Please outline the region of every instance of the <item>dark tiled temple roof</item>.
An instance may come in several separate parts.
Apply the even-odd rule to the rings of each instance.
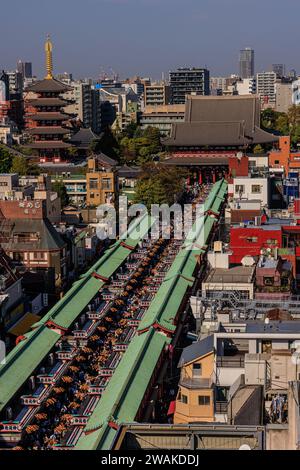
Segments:
[[[71,137],[70,142],[76,146],[78,148],[87,150],[92,142],[96,140],[96,141],[100,141],[100,136],[99,136],[92,131],[91,128],[81,128],[80,130]]]
[[[161,163],[165,165],[186,166],[192,166],[196,165],[196,166],[200,165],[204,166],[217,165],[217,166],[222,165],[228,165],[228,157],[224,156],[216,156],[208,157],[200,155],[193,156],[181,157],[176,156],[169,158],[167,158]]]
[[[66,142],[60,141],[50,140],[52,141],[37,141],[26,145],[26,147],[28,147],[34,149],[63,149],[68,148],[73,146],[71,144]]]
[[[255,95],[248,95],[244,96],[223,97],[201,96],[188,96],[186,104],[185,121],[181,123],[173,123],[171,136],[163,140],[163,144],[169,146],[177,146],[181,147],[188,146],[213,146],[217,147],[232,146],[243,147],[253,144],[274,142],[278,140],[278,137],[261,129],[260,126],[260,103],[259,98]]]
[[[52,78],[53,79],[44,79],[35,83],[27,88],[26,91],[31,92],[41,93],[48,92],[54,92],[61,93],[72,90],[72,87],[71,87],[60,81]]]
[[[117,165],[117,161],[109,157],[103,153],[102,152],[100,153],[95,155],[95,157],[98,161],[99,164],[101,165],[101,164],[106,167],[108,166],[110,167],[114,167]]]

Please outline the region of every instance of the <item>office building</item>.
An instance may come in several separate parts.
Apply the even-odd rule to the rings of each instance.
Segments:
[[[20,60],[17,63],[17,72],[21,74],[23,78],[23,80],[32,78],[32,63],[30,62],[24,62]]]
[[[275,74],[276,73],[277,78],[283,78],[285,75],[285,65],[283,64],[273,64],[272,66],[272,70]]]
[[[250,48],[246,48],[240,51],[239,61],[239,64],[240,78],[244,79],[245,78],[250,78],[254,76],[254,72],[255,68],[254,63],[254,50]]]

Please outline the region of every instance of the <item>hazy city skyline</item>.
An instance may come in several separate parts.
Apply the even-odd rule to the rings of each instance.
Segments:
[[[238,72],[239,50],[249,46],[255,50],[256,71],[271,70],[271,63],[285,63],[287,71],[293,68],[300,70],[300,61],[295,55],[293,46],[296,42],[298,29],[297,18],[293,11],[295,4],[294,0],[286,0],[283,11],[278,15],[278,8],[281,3],[277,0],[261,2],[254,0],[250,5],[237,0],[183,0],[108,0],[87,0],[83,3],[78,0],[59,2],[55,0],[40,7],[38,0],[29,0],[12,5],[7,3],[1,7],[3,17],[14,17],[14,28],[9,21],[3,21],[1,30],[0,53],[0,67],[14,70],[18,59],[32,62],[34,74],[42,76],[44,72],[44,42],[46,34],[50,32],[54,45],[54,55],[55,73],[71,72],[76,77],[98,77],[102,68],[109,71],[110,67],[123,78],[137,74],[159,78],[163,72],[182,66],[193,66],[208,67],[212,76],[225,75]]]

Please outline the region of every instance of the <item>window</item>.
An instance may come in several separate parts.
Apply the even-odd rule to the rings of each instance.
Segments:
[[[198,396],[198,402],[199,406],[209,406],[210,404],[210,397],[208,396]]]
[[[251,190],[251,191],[253,194],[257,194],[261,193],[261,186],[259,185],[252,185]]]
[[[90,190],[91,189],[97,189],[98,187],[98,179],[96,178],[91,178],[89,181]]]
[[[185,404],[189,403],[188,402],[188,397],[185,395],[181,395],[181,402]]]
[[[196,377],[201,377],[202,373],[202,364],[196,363],[197,364],[193,364],[193,376]]]
[[[111,178],[102,178],[102,189],[106,190],[110,190],[112,186],[112,182]]]
[[[275,239],[268,239],[266,243],[269,245],[277,245],[278,241]]]
[[[236,185],[235,188],[235,193],[239,193],[237,194],[243,193],[245,192],[245,188],[244,185]]]
[[[247,240],[248,243],[257,243],[258,241],[258,237],[248,237]]]
[[[274,284],[274,278],[272,277],[264,277],[264,285],[267,286],[273,286]]]
[[[279,164],[280,163],[279,160],[275,160],[275,164]]]

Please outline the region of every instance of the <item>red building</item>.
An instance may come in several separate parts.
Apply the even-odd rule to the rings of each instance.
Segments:
[[[268,226],[270,225],[254,226],[250,225],[250,226],[241,227],[237,226],[230,229],[230,250],[233,251],[229,261],[234,264],[240,264],[244,256],[259,256],[262,249],[275,248],[282,248],[282,226],[280,225]]]

